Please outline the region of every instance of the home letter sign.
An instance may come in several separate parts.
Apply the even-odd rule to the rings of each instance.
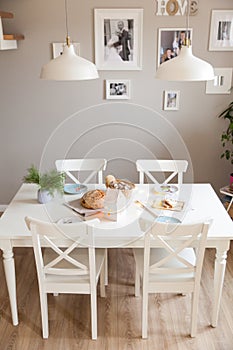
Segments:
[[[160,16],[164,15],[169,16],[179,15],[184,16],[186,13],[186,9],[188,5],[188,1],[186,0],[157,0],[157,11],[156,15]],[[190,15],[194,15],[197,13],[198,9],[198,0],[191,0],[190,3],[189,13]]]

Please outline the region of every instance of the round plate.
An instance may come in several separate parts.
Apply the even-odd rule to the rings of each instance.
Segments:
[[[64,192],[68,194],[81,194],[87,190],[87,186],[80,184],[65,184],[64,187]]]
[[[164,216],[160,216],[154,221],[165,223],[180,223],[182,222],[178,219],[174,217]]]
[[[57,221],[57,224],[72,224],[74,223],[83,221],[82,218],[81,218],[77,216],[71,216],[73,217],[68,217],[62,218]]]
[[[164,185],[160,186],[160,187],[162,191],[162,192],[169,193],[174,193],[178,191],[178,187],[173,185]]]

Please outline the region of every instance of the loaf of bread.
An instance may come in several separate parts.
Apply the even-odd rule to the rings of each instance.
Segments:
[[[112,175],[107,175],[105,179],[105,183],[107,188],[114,188],[114,187],[117,183],[117,182],[116,178]]]
[[[96,190],[92,190],[85,193],[82,198],[81,201],[81,205],[86,208],[89,209],[102,209],[104,206],[105,192],[101,190],[97,189]]]
[[[109,188],[121,190],[125,191],[126,190],[131,190],[136,187],[135,186],[133,183],[125,180],[117,179],[112,175],[108,175],[107,177],[106,175],[105,181],[106,187]]]

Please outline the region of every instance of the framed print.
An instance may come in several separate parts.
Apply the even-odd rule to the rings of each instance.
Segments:
[[[212,51],[232,51],[233,49],[233,10],[212,10],[211,23],[210,29],[209,50]]]
[[[95,61],[96,65],[99,70],[138,70],[142,69],[142,37],[143,15],[143,9],[95,9]]]
[[[106,80],[106,99],[129,99],[130,97],[130,80],[127,80],[119,79],[117,80]]]
[[[192,29],[189,28],[188,31],[184,28],[159,28],[158,39],[158,62],[157,66],[158,66],[164,62],[175,57],[180,54],[179,53],[180,51],[182,46],[185,42],[186,34],[186,30],[187,32],[188,37],[192,42]]]
[[[214,80],[207,81],[206,84],[206,94],[230,94],[231,90],[232,74],[232,68],[214,68],[215,77]]]
[[[178,110],[179,108],[179,103],[180,91],[164,91],[164,110]]]
[[[66,43],[64,42],[55,42],[57,43],[52,43],[53,54],[53,58],[55,58],[62,54],[64,45],[66,45]],[[73,43],[72,43],[74,47],[75,53],[78,55],[80,55],[80,43],[75,42]]]

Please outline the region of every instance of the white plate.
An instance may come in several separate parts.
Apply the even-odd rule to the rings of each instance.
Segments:
[[[70,208],[77,212],[77,213],[85,216],[92,215],[98,212],[103,211],[103,208],[99,209],[88,209],[83,207],[81,203],[82,198],[79,198],[79,199],[67,202],[63,204]]]
[[[162,192],[167,193],[174,193],[178,191],[178,187],[173,185],[161,185],[160,188]]]
[[[76,216],[70,216],[72,217],[67,217],[59,219],[57,222],[57,224],[72,224],[74,223],[83,221],[84,220],[80,217]]]

